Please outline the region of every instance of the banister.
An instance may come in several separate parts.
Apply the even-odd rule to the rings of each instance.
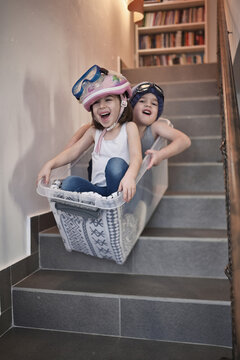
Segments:
[[[228,275],[230,279],[231,285],[232,324],[233,336],[233,359],[240,360],[240,124],[239,113],[234,80],[232,63],[225,15],[224,0],[218,0],[218,58],[220,77],[220,90],[222,110],[222,150],[224,161],[226,198],[227,226],[228,233],[229,253]]]

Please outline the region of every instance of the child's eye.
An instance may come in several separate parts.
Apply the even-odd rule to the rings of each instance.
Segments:
[[[154,102],[152,102],[153,107],[154,106],[158,106],[158,103]]]

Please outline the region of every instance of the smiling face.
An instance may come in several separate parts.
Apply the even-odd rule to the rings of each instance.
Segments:
[[[115,95],[108,95],[98,100],[92,105],[92,109],[93,115],[95,120],[99,123],[105,128],[107,128],[111,126],[117,121],[120,111],[120,100],[119,96]]]
[[[142,96],[139,100],[134,107],[133,112],[133,118],[135,123],[139,126],[148,126],[152,124],[157,118],[158,110],[158,101],[155,95],[151,93],[147,93]]]

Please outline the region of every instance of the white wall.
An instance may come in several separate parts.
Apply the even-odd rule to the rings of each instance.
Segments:
[[[207,20],[206,18],[207,23],[206,27],[207,27],[206,31],[207,39],[207,62],[211,63],[213,62],[217,62],[217,0],[207,0],[206,3],[206,14]]]
[[[61,149],[81,123],[88,121],[89,115],[77,102],[71,94],[71,86],[87,68],[96,63],[107,68],[117,70],[117,56],[119,55],[129,67],[133,67],[134,30],[130,14],[127,9],[126,0],[0,0],[0,46],[1,50],[0,65],[1,92],[0,103],[1,112],[0,143],[1,184],[0,241],[0,270],[29,255],[29,244],[27,238],[27,216],[48,210],[48,202],[36,194],[35,189],[36,176],[43,163]]]
[[[226,0],[225,3],[226,16],[227,24],[227,28],[230,33],[229,35],[229,39],[231,54],[233,62],[234,62],[235,57],[239,43],[240,37],[240,21],[239,23],[240,15],[240,4],[239,0]]]

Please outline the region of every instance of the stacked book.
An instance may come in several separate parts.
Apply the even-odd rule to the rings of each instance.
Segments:
[[[158,49],[165,48],[174,47],[189,46],[204,45],[204,30],[186,31],[179,30],[175,32],[163,32],[158,34],[154,34],[140,35],[139,38],[139,49],[147,49],[160,48]]]
[[[179,65],[194,64],[200,64],[204,63],[204,55],[201,53],[197,54],[178,54],[150,55],[140,56],[139,66],[163,66],[176,65],[181,64]]]
[[[184,23],[204,22],[205,18],[205,14],[203,5],[202,7],[193,7],[189,8],[172,10],[152,12],[145,12],[144,16],[143,25],[145,27],[147,27],[169,25]]]

